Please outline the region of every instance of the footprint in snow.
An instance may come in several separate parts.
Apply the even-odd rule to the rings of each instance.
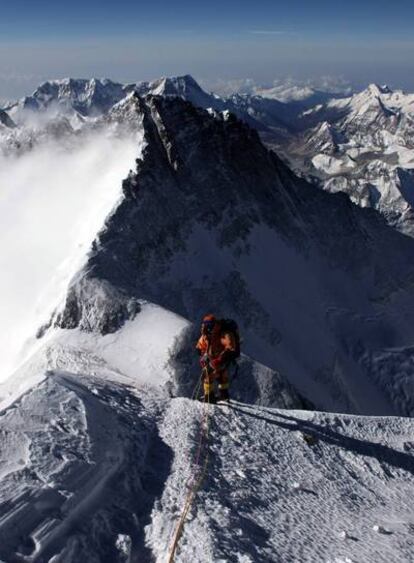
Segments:
[[[380,525],[374,525],[372,529],[376,532],[380,534],[387,535],[392,535],[393,532]]]
[[[313,446],[317,444],[318,442],[318,438],[314,435],[307,433],[302,433],[302,437],[306,444],[310,446]]]
[[[296,491],[305,493],[310,494],[314,496],[318,496],[318,494],[312,489],[303,485],[302,484],[297,482],[293,482],[291,486],[294,491]]]
[[[351,535],[346,531],[342,531],[338,534],[340,539],[345,540],[360,541],[356,537]]]

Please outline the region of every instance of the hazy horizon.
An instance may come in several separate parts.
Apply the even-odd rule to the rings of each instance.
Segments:
[[[276,79],[291,76],[300,81],[313,80],[326,76],[343,79],[358,89],[374,82],[414,91],[414,3],[406,0],[397,0],[392,7],[383,0],[348,0],[346,5],[333,5],[329,0],[292,0],[288,3],[271,0],[261,0],[253,5],[246,0],[211,1],[208,6],[186,0],[178,0],[173,4],[164,0],[154,0],[150,5],[130,0],[121,0],[116,4],[103,0],[90,0],[86,3],[75,0],[69,5],[45,0],[31,4],[17,0],[3,5],[0,26],[0,99],[12,99],[31,93],[43,80],[66,77],[107,77],[119,82],[133,82],[153,79],[163,76],[190,74],[204,84],[250,78],[260,84],[270,84]]]

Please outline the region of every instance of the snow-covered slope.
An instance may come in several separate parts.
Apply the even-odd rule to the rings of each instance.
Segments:
[[[410,502],[413,486],[413,423],[409,419],[360,417],[275,409],[252,404],[255,395],[246,394],[245,381],[233,381],[232,396],[242,396],[248,403],[235,402],[230,406],[208,407],[209,439],[203,440],[200,458],[200,435],[206,407],[192,400],[169,397],[168,379],[174,379],[174,366],[168,359],[190,326],[185,320],[150,304],[143,304],[138,316],[114,334],[100,335],[74,330],[59,331],[23,368],[13,384],[14,400],[7,396],[0,414],[0,558],[7,562],[102,562],[165,561],[170,553],[179,520],[194,476],[203,471],[206,455],[208,461],[200,491],[191,505],[174,560],[178,562],[213,563],[220,561],[268,562],[361,561],[372,563],[409,561],[414,514]],[[301,402],[282,387],[276,397],[281,407],[296,408]],[[271,381],[262,379],[262,386],[268,389]]]
[[[96,375],[54,371],[0,415],[1,444],[0,451],[0,557],[4,562],[100,562],[166,561],[194,473],[203,470],[193,463],[198,458],[200,428],[204,406],[188,399],[170,399],[154,388],[138,390]],[[203,446],[201,463],[208,451],[208,462],[201,490],[192,502],[174,560],[181,563],[214,563],[221,561],[304,563],[313,561],[384,563],[406,563],[411,557],[414,514],[410,499],[414,491],[413,424],[410,419],[361,417],[287,411],[235,403],[230,407],[209,407],[209,442]]]
[[[412,559],[412,530],[414,513],[409,496],[413,491],[413,422],[409,420],[384,418],[364,418],[295,411],[286,411],[236,404],[229,409],[211,408],[210,451],[208,470],[203,486],[186,523],[176,558],[177,562],[202,562],[237,561],[249,563],[278,561],[300,563],[322,561],[333,563],[367,562],[384,563],[391,561],[405,563]],[[200,408],[187,401],[173,400],[161,425],[160,435],[174,452],[174,462],[160,501],[156,504],[146,536],[158,562],[165,561],[171,542],[171,514],[177,514],[177,496],[184,503],[186,492],[182,485],[188,480],[188,451],[195,452]],[[193,428],[185,438],[182,433],[183,426]]]
[[[150,542],[157,541],[153,533],[150,540],[145,538],[146,528],[152,520],[155,500],[159,498],[171,469],[175,452],[165,437],[160,435],[161,423],[170,409],[171,393],[181,381],[182,388],[189,384],[192,391],[197,380],[197,368],[184,376],[177,367],[177,353],[188,339],[189,323],[181,317],[154,305],[135,302],[134,318],[117,331],[103,334],[78,329],[55,330],[42,340],[39,348],[11,379],[0,385],[0,508],[0,558],[5,561],[63,561],[70,562],[85,561],[110,562],[153,560]],[[240,365],[241,374],[233,387],[233,397],[291,408],[298,408],[304,403],[290,385],[277,374],[244,357]],[[196,422],[199,410],[195,408],[182,427],[183,435],[175,437],[180,445]],[[158,522],[160,515],[172,533],[176,515],[157,511],[153,514]],[[96,307],[91,313],[100,311],[104,296],[97,290],[94,294]],[[177,493],[176,503],[181,503],[180,489]],[[91,315],[90,324],[97,324]],[[112,303],[118,296],[111,294]],[[130,558],[124,554],[130,549]]]

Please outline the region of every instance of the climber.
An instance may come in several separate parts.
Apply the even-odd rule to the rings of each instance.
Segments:
[[[216,403],[216,397],[214,388],[215,380],[218,384],[219,394],[218,400],[229,402],[230,398],[229,393],[229,366],[240,356],[240,339],[237,325],[234,320],[226,319],[219,320],[213,315],[209,314],[204,317],[201,326],[201,335],[196,345],[196,349],[200,355],[200,364],[202,368],[202,372],[204,392],[203,401],[211,403]]]

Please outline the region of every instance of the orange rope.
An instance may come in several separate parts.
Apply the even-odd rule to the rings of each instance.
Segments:
[[[210,413],[209,409],[210,403],[208,394],[208,401],[204,403],[203,415],[201,421],[201,433],[200,444],[196,456],[196,462],[194,465],[194,471],[192,475],[192,485],[187,495],[182,512],[176,527],[171,546],[168,561],[168,563],[173,563],[178,545],[180,539],[182,535],[186,518],[196,495],[200,488],[203,482],[207,472],[209,457],[208,443],[209,435],[209,417]],[[197,476],[197,465],[202,453],[207,446],[207,449],[201,473]]]

